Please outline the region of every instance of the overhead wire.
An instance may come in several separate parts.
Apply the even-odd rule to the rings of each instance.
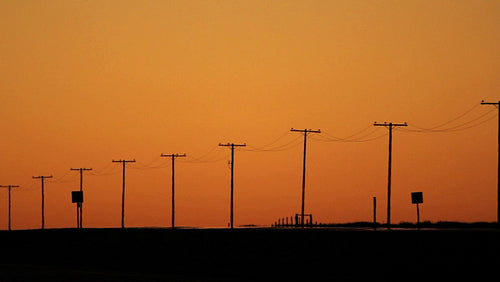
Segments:
[[[109,163],[108,163],[103,167],[99,169],[93,169],[93,170],[88,172],[87,174],[89,175],[96,176],[105,176],[117,174],[120,172],[119,168],[110,161]]]
[[[478,106],[475,106],[464,113],[446,122],[440,124],[440,125],[429,128],[420,127],[413,124],[409,123],[410,128],[401,128],[397,130],[405,132],[428,133],[434,133],[453,132],[460,131],[476,127],[489,121],[496,117],[497,117],[498,112],[497,108],[490,109],[486,112],[481,114],[478,116],[463,122],[459,124],[450,126],[445,128],[440,128],[462,118],[468,114]],[[489,116],[494,110],[496,114]],[[417,128],[413,130],[411,127]]]
[[[371,124],[370,126],[366,127],[361,130],[357,131],[357,132],[346,137],[337,137],[327,132],[323,131],[321,132],[325,134],[323,134],[315,136],[311,136],[312,139],[323,142],[366,142],[375,140],[387,135],[387,131],[383,134],[373,137],[369,137],[371,136],[375,133],[379,131],[378,127],[362,135],[361,134],[366,131],[370,128],[372,128]],[[355,138],[353,137],[358,136]]]
[[[178,161],[188,163],[212,163],[221,161],[228,157],[224,156],[221,156],[222,152],[221,150],[216,150],[219,149],[219,146],[215,146],[210,149],[210,150],[198,157],[188,154],[187,153],[186,158],[182,158],[178,159]],[[212,157],[212,154],[214,151],[216,152]]]
[[[165,168],[169,166],[170,166],[170,162],[169,162],[159,156],[147,163],[143,163],[139,161],[136,161],[137,164],[139,164],[139,166],[132,166],[129,168],[134,169],[141,170],[156,169]],[[155,164],[159,161],[161,161],[161,163]]]
[[[300,136],[296,136],[296,137],[289,141],[281,145],[276,146],[272,147],[269,147],[269,144],[273,145],[271,144],[277,143],[275,142],[269,143],[268,145],[259,147],[256,147],[251,145],[247,145],[248,148],[245,148],[241,150],[252,152],[276,152],[288,150],[297,146],[303,142],[299,141],[303,138]],[[280,139],[283,137],[279,138]]]

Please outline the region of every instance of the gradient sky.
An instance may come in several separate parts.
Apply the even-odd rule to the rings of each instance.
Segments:
[[[235,152],[235,225],[252,224],[266,225],[301,212],[302,136],[289,128],[321,129],[323,133],[308,135],[306,209],[319,222],[372,221],[372,197],[377,197],[377,221],[386,222],[388,129],[373,126],[373,122],[407,122],[409,127],[393,130],[392,222],[416,221],[416,210],[409,193],[422,190],[425,199],[420,209],[421,221],[496,221],[498,110],[493,106],[480,106],[481,100],[498,102],[500,90],[500,1],[424,1],[310,1],[125,1],[0,1],[0,185],[21,185],[12,191],[12,229],[40,228],[41,224],[41,184],[31,176],[54,175],[45,183],[45,228],[75,227],[76,211],[69,192],[79,189],[79,174],[69,168],[94,168],[84,176],[84,227],[120,227],[122,177],[120,164],[112,163],[113,159],[137,159],[127,166],[125,226],[170,226],[171,162],[159,154],[186,153],[188,157],[176,161],[176,226],[225,227],[229,223],[230,171],[230,150],[218,143],[247,143]],[[0,188],[0,229],[7,229],[8,189]]]

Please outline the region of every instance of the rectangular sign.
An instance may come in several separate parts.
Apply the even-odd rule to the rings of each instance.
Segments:
[[[72,203],[83,203],[83,192],[81,191],[73,191],[71,192],[72,198]]]
[[[412,202],[413,204],[422,203],[423,203],[423,192],[411,192],[411,196]]]

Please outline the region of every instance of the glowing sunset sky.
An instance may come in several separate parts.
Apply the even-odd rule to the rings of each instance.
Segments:
[[[41,216],[41,184],[31,176],[54,175],[45,184],[45,228],[75,227],[76,209],[69,192],[79,189],[79,173],[69,169],[83,167],[94,169],[84,174],[84,227],[120,227],[122,177],[120,164],[112,163],[112,159],[137,159],[136,163],[127,164],[126,226],[170,226],[171,161],[159,154],[186,153],[188,157],[176,160],[176,226],[227,226],[229,219],[230,175],[230,150],[218,143],[247,143],[247,147],[235,150],[235,225],[252,224],[267,225],[300,212],[302,168],[302,136],[289,128],[321,129],[322,133],[308,135],[306,209],[319,222],[372,221],[372,197],[377,197],[379,223],[386,220],[388,129],[373,126],[373,122],[408,122],[408,127],[393,130],[392,223],[416,220],[415,207],[411,204],[410,191],[423,191],[424,201],[420,208],[421,220],[496,221],[498,110],[493,106],[480,105],[481,100],[493,102],[500,100],[500,1],[342,1],[208,1],[0,1],[0,185],[21,185],[12,192],[12,229],[40,228]],[[0,188],[0,229],[7,229],[8,189]],[[355,134],[347,139],[360,142],[334,141]]]

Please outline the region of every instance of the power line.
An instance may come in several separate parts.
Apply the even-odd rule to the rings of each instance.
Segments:
[[[245,144],[226,143],[228,144],[219,144],[219,146],[223,146],[230,147],[231,151],[231,186],[230,205],[230,228],[233,229],[233,214],[234,216],[233,209],[234,205],[233,204],[234,181],[233,182],[234,170],[234,148],[237,147],[244,147],[247,145]]]
[[[278,152],[288,150],[293,148],[297,146],[301,143],[301,138],[302,137],[298,136],[297,137],[292,139],[292,140],[287,142],[287,143],[273,147],[267,148],[267,146],[257,147],[249,145],[248,147],[250,148],[246,149],[245,150],[245,151],[256,152]]]
[[[402,124],[395,123],[389,122],[390,123],[384,122],[383,124],[375,122],[373,126],[381,126],[388,127],[389,131],[389,147],[388,168],[388,178],[387,207],[387,227],[389,230],[391,226],[390,223],[390,218],[391,212],[390,208],[391,200],[391,183],[392,161],[392,131],[393,127],[400,127],[404,126],[405,127],[407,126],[406,122]]]
[[[247,146],[252,149],[246,149],[246,151],[268,151],[267,148],[268,148],[272,145],[273,145],[282,139],[286,136],[289,135],[289,131],[285,131],[285,132],[278,136],[277,138],[270,142],[262,146],[257,147],[248,145],[250,146]],[[281,145],[277,147],[280,147],[284,145]]]
[[[439,125],[428,128],[423,127],[412,124],[408,125],[417,129],[402,129],[401,131],[409,132],[426,133],[440,133],[453,132],[460,131],[476,127],[494,118],[495,116],[488,117],[489,114],[495,111],[495,109],[493,109],[473,118],[455,125],[451,125],[445,128],[442,128],[443,126],[448,125],[455,121],[456,121],[465,116],[478,106],[476,106],[455,118],[452,119]]]
[[[301,213],[301,226],[304,227],[304,221],[305,201],[305,186],[306,166],[306,151],[307,137],[308,133],[321,133],[321,130],[301,129],[302,130],[291,128],[291,130],[289,131],[296,132],[300,132],[304,134],[304,138],[303,157],[303,165],[302,186],[302,192]]]
[[[327,136],[320,135],[320,137],[311,137],[315,140],[325,142],[330,142],[351,143],[356,143],[367,142],[372,141],[378,139],[387,135],[387,133],[373,137],[369,138],[368,137],[379,131],[376,129],[355,138],[352,137],[359,135],[367,130],[369,127],[364,129],[360,131],[349,136],[343,138],[334,136],[326,132],[322,132]]]
[[[135,159],[133,160],[112,160],[112,162],[117,163],[122,163],[122,199],[121,222],[121,227],[124,228],[124,213],[125,191],[125,169],[126,163],[136,162]]]
[[[427,130],[433,130],[437,128],[443,127],[443,126],[451,123],[465,116],[471,112],[478,107],[479,107],[479,104],[473,104],[475,105],[471,108],[467,110],[463,113],[454,118],[451,119],[445,122],[433,127],[427,129],[423,128],[420,129]]]
[[[8,188],[8,226],[9,232],[11,229],[11,188],[18,187],[20,186],[18,185],[0,185],[0,188]]]
[[[171,185],[172,195],[171,199],[172,203],[172,211],[171,215],[172,219],[171,218],[172,229],[176,228],[175,227],[175,159],[181,157],[186,157],[186,154],[161,154],[161,157],[170,157],[172,161],[172,181]]]
[[[213,156],[210,155],[220,147],[217,146],[213,146],[209,151],[198,157],[194,157],[191,155],[187,157],[186,156],[186,160],[179,160],[179,161],[187,163],[213,163],[221,161],[225,159],[226,157],[221,155],[221,151],[217,151]]]

